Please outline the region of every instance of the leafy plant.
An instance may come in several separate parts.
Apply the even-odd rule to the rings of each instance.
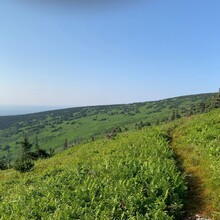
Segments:
[[[0,214],[3,219],[46,219],[50,220],[55,219],[83,219],[87,220],[94,219],[137,219],[141,220],[162,219],[168,220],[179,219],[182,214],[186,191],[184,176],[179,172],[174,161],[172,152],[169,148],[166,138],[161,135],[161,131],[151,128],[135,132],[127,132],[124,134],[118,134],[114,141],[103,139],[80,145],[69,149],[47,160],[43,160],[36,162],[35,168],[31,173],[19,175],[10,171],[4,181],[0,186]],[[31,168],[31,163],[27,164],[18,161],[17,163],[20,170],[24,171]]]
[[[25,159],[17,159],[13,166],[15,170],[22,172],[27,172],[31,170],[34,166],[34,163],[29,159],[23,160]]]

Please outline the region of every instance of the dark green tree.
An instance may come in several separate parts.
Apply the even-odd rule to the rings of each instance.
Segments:
[[[171,121],[175,120],[176,118],[175,110],[173,110],[172,113],[171,117]]]
[[[29,141],[26,135],[23,140],[19,143],[21,143],[21,158],[16,160],[16,162],[14,164],[14,169],[21,172],[27,172],[31,170],[34,166],[34,164],[31,158],[31,151],[32,145]]]
[[[5,156],[4,155],[1,159],[0,157],[0,170],[4,170],[8,169],[8,167],[7,160]]]
[[[173,110],[172,113],[170,120],[173,121],[180,118],[182,116],[178,113],[180,112],[176,109],[177,110]]]
[[[23,160],[30,159],[30,154],[32,146],[32,145],[29,141],[26,135],[24,138],[20,143],[21,143],[22,157]]]
[[[218,108],[220,108],[220,93],[216,93],[218,94],[213,95],[209,100],[207,104],[207,109],[210,110]]]
[[[141,122],[135,124],[136,131],[137,130],[141,130],[144,126],[144,125],[143,121],[139,121]]]
[[[36,152],[39,152],[40,148],[38,137],[36,135],[35,142],[35,148]]]
[[[31,158],[31,159],[36,160],[40,158],[40,159],[44,159],[49,157],[53,154],[50,154],[50,152],[48,152],[40,147],[38,138],[36,135],[35,142],[35,150],[34,152],[30,152],[29,154]]]
[[[187,116],[192,116],[194,114],[193,109],[193,107],[191,106],[187,113]]]
[[[64,147],[62,148],[67,149],[68,147],[68,142],[67,137],[64,142]]]
[[[179,113],[178,108],[175,113],[175,118],[177,119],[181,118],[181,115]]]
[[[6,164],[7,162],[7,168],[9,169],[11,166],[11,159],[12,161],[11,154],[11,148],[8,144],[7,153],[6,162],[7,160]]]
[[[206,111],[206,104],[204,102],[200,102],[202,103],[199,103],[198,108],[198,112],[201,113],[205,113]]]
[[[25,160],[19,159],[17,160],[16,161],[14,165],[14,169],[18,171],[23,173],[26,172],[30,171],[34,166],[34,164],[32,160],[28,159]]]

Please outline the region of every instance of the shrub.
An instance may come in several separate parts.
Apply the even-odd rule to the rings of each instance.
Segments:
[[[6,170],[8,168],[6,159],[4,157],[0,159],[0,170]]]
[[[14,165],[14,169],[18,171],[23,173],[26,172],[30,171],[34,166],[34,164],[32,160],[25,160],[20,159],[16,160],[16,161]]]

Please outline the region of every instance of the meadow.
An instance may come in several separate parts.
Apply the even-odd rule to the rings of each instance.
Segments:
[[[33,143],[36,136],[36,131],[42,147],[54,146],[57,151],[53,158],[36,160],[35,165],[28,173],[23,173],[10,169],[0,171],[0,219],[95,219],[142,219],[167,220],[192,219],[199,215],[206,219],[220,220],[220,166],[220,94],[213,95],[205,94],[201,95],[180,97],[156,102],[139,103],[127,105],[88,107],[70,109],[19,116],[2,118],[1,140],[18,142],[6,150],[2,147],[2,155],[6,155],[7,160],[10,156],[18,157],[20,152],[19,141],[27,133]],[[67,137],[70,143],[64,152],[63,143]],[[58,124],[63,129],[54,130]],[[22,133],[15,130],[23,129]],[[54,134],[53,138],[49,138],[52,133]],[[77,129],[72,129],[75,125]]]
[[[59,110],[19,116],[8,116],[0,117],[0,157],[5,156],[12,160],[19,158],[20,142],[26,134],[34,145],[36,137],[38,137],[39,143],[42,148],[48,150],[51,148],[56,150],[58,152],[62,150],[65,139],[67,139],[70,146],[76,145],[80,143],[90,141],[104,136],[116,127],[120,127],[122,131],[136,129],[141,122],[143,126],[156,125],[170,121],[174,110],[178,110],[178,114],[181,116],[187,116],[191,111],[196,111],[195,106],[208,100],[214,94],[201,94],[174,98],[151,102],[136,103],[132,104],[104,106],[84,107]]]
[[[188,203],[186,209],[189,210],[190,214],[200,213],[206,216],[210,216],[214,219],[220,219],[220,143],[220,110],[216,109],[208,113],[194,116],[187,118],[181,119],[172,123],[165,125],[164,128],[171,138],[172,142],[171,144],[177,158],[179,165],[184,173],[188,176]]]
[[[49,159],[38,161],[35,166],[34,170],[28,173],[19,173],[13,170],[0,171],[1,184],[0,187],[0,219],[19,219],[23,220],[30,219],[43,219],[47,220],[51,219],[83,219],[88,220],[97,219],[153,219],[158,220],[165,219],[169,220],[174,219],[178,219],[183,213],[183,207],[186,194],[186,187],[183,174],[177,169],[172,150],[169,147],[166,136],[158,129],[146,129],[136,132],[129,132],[119,135],[115,138],[110,140],[104,139],[74,147]]]

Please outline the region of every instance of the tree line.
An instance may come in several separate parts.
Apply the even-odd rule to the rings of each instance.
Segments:
[[[198,114],[206,113],[210,111],[215,109],[220,108],[220,92],[215,94],[205,102],[201,102],[197,104],[192,104],[184,116],[189,116],[187,117]],[[183,115],[180,114],[178,109],[173,109],[172,113],[170,117],[169,121],[173,121],[182,117]]]

